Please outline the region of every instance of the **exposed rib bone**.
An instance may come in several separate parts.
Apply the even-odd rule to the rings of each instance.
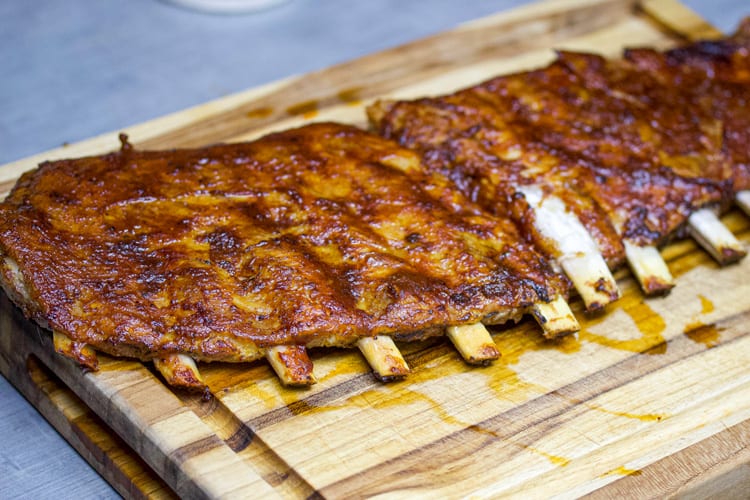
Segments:
[[[159,358],[153,360],[154,365],[164,378],[169,385],[194,389],[205,389],[205,384],[194,360],[187,355],[179,354],[174,354]]]
[[[750,215],[750,190],[739,191],[736,195],[735,200],[737,204],[746,214]]]
[[[372,368],[376,377],[380,380],[386,382],[402,378],[406,376],[410,371],[409,367],[391,337],[385,336],[377,336],[373,337],[365,337],[358,340],[357,345]]]
[[[624,243],[626,254],[626,258],[633,273],[639,282],[643,292],[647,295],[658,295],[668,293],[675,285],[672,275],[657,248],[652,246],[640,246],[625,239]]]
[[[580,326],[572,312],[567,302],[563,296],[559,296],[549,303],[539,302],[532,306],[531,312],[540,326],[542,327],[545,338],[557,338],[580,330]]]
[[[469,325],[453,326],[447,327],[446,331],[447,335],[466,362],[472,364],[487,365],[492,361],[500,357],[500,353],[497,348],[491,336],[483,324],[479,323]]]
[[[619,291],[615,280],[594,241],[575,215],[568,211],[562,201],[554,196],[544,196],[540,189],[533,187],[523,187],[521,190],[535,213],[535,227],[542,235],[555,243],[559,254],[557,259],[566,275],[571,279],[575,288],[583,300],[587,310],[591,311],[601,309],[609,303],[619,298]]]
[[[266,352],[266,357],[270,364],[281,380],[284,385],[303,386],[313,385],[316,381],[313,372],[313,365],[307,354],[307,349],[303,346],[296,345],[288,346],[284,345],[271,347]]]
[[[53,333],[53,343],[55,351],[58,353],[75,360],[82,366],[89,369],[94,370],[98,370],[98,359],[95,350],[87,344],[74,341],[64,334],[55,330]]]
[[[688,220],[688,226],[691,236],[721,265],[726,265],[737,261],[743,258],[746,254],[745,248],[723,224],[715,213],[709,209],[702,209],[691,214]]]

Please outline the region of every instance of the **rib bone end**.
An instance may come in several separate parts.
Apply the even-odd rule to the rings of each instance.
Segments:
[[[54,348],[56,352],[76,361],[83,367],[88,370],[96,371],[98,368],[98,359],[95,350],[87,344],[74,341],[64,334],[57,331],[53,331],[53,340]]]
[[[666,264],[660,254],[657,248],[650,246],[640,246],[632,242],[626,240],[624,243],[627,259],[630,266],[643,291],[647,295],[666,295],[674,286],[674,280]]]
[[[532,186],[525,186],[520,189],[535,214],[535,229],[545,238],[556,245],[557,259],[565,273],[570,279],[583,300],[587,310],[592,311],[601,309],[609,303],[619,298],[619,291],[615,281],[596,243],[576,215],[568,210],[561,198],[544,194],[542,189]]]
[[[691,236],[721,265],[727,265],[739,261],[745,256],[747,252],[743,246],[720,220],[716,214],[709,209],[705,208],[692,213],[688,220],[688,226]]]
[[[269,348],[266,352],[266,357],[272,367],[277,374],[284,385],[293,386],[308,386],[317,383],[313,373],[313,365],[308,356],[306,348],[303,346],[292,345],[294,346],[276,346]]]
[[[161,374],[169,385],[194,390],[205,390],[206,386],[194,360],[188,356],[181,354],[174,354],[163,357],[153,359],[153,362],[155,367]]]
[[[561,265],[566,274],[571,280],[583,300],[586,310],[590,312],[602,310],[606,305],[619,299],[620,293],[615,280],[600,254],[582,254],[568,257],[561,261]]]
[[[370,365],[373,369],[373,373],[380,381],[387,382],[401,379],[408,375],[410,370],[406,362],[391,337],[381,336],[360,338],[356,344]]]
[[[451,326],[446,329],[447,335],[466,362],[476,365],[486,365],[500,357],[500,353],[497,348],[492,338],[484,325],[480,323],[469,325]]]
[[[642,290],[646,296],[663,296],[669,294],[669,293],[675,285],[674,281],[667,281],[654,277],[648,277],[642,280],[639,280]]]
[[[564,297],[559,296],[549,303],[539,302],[532,306],[531,312],[534,317],[543,330],[543,335],[547,338],[558,338],[568,334],[574,333],[580,330],[580,326]]]
[[[737,204],[746,214],[750,215],[750,190],[743,190],[736,193],[735,200]]]

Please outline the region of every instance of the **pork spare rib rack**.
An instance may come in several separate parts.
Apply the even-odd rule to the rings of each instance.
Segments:
[[[646,295],[666,293],[675,283],[657,248],[669,240],[690,233],[722,266],[742,258],[747,252],[716,217],[735,201],[747,211],[748,183],[748,60],[748,22],[744,22],[734,36],[720,41],[702,42],[663,53],[648,49],[628,50],[624,60],[607,60],[594,54],[561,52],[550,66],[531,71],[498,77],[452,94],[406,101],[378,101],[367,110],[372,124],[380,133],[420,153],[426,168],[451,178],[458,189],[491,212],[509,214],[524,235],[568,275],[589,310],[599,309],[619,296],[610,270],[627,261]]]
[[[566,304],[566,283],[520,235],[510,221],[486,213],[451,187],[447,179],[423,172],[417,155],[385,139],[350,126],[327,123],[277,133],[253,142],[165,152],[136,152],[124,137],[121,150],[109,155],[46,163],[22,177],[0,209],[0,249],[5,291],[30,317],[53,331],[56,350],[92,370],[97,366],[95,350],[152,361],[171,384],[199,388],[204,386],[194,360],[244,362],[266,356],[286,384],[314,383],[307,347],[358,345],[383,380],[403,376],[409,371],[392,339],[417,339],[447,333],[470,363],[485,363],[499,355],[483,323],[501,323],[532,312],[549,336],[575,331],[577,324]]]

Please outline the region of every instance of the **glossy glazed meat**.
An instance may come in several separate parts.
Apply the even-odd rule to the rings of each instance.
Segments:
[[[605,211],[587,192],[595,182],[592,172],[580,161],[554,150],[533,137],[538,131],[530,124],[515,120],[513,115],[481,95],[483,91],[472,88],[450,95],[413,101],[379,102],[369,108],[368,113],[377,130],[386,137],[398,140],[400,144],[418,152],[429,169],[451,179],[461,192],[494,213],[511,214],[528,240],[551,255],[555,255],[554,246],[534,230],[534,215],[520,191],[525,186],[535,186],[564,200],[567,207],[575,212],[597,243],[607,261],[614,265],[621,263],[625,255],[622,244]]]
[[[595,191],[598,201],[621,220],[623,237],[641,244],[659,244],[682,227],[690,214],[705,206],[725,208],[731,200],[731,172],[730,160],[723,151],[722,123],[710,114],[688,105],[682,91],[622,60],[609,61],[595,55],[564,52],[559,54],[559,62],[572,72],[586,98],[583,106],[567,120],[557,120],[557,127],[573,130],[578,134],[577,141],[562,141],[561,149],[574,150],[586,158],[608,181]],[[546,141],[552,144],[557,136],[553,135]]]
[[[750,106],[750,17],[742,22],[734,35],[721,40],[701,41],[662,53],[649,49],[632,49],[625,52],[626,59],[636,65],[642,73],[646,73],[657,79],[681,99],[683,108],[687,108],[697,115],[710,116],[719,124],[718,129],[722,144],[722,151],[728,159],[731,167],[732,189],[736,192],[750,188]]]
[[[596,55],[577,53],[560,53],[556,62],[538,70],[499,77],[453,94],[429,99],[378,103],[370,109],[370,118],[381,134],[419,152],[428,167],[453,179],[460,190],[490,210],[525,186],[534,185],[564,201],[591,233],[611,266],[623,261],[622,239],[641,245],[661,244],[684,225],[689,215],[701,207],[726,204],[730,196],[731,169],[722,148],[721,125],[710,113],[700,113],[679,104],[680,96],[656,78],[623,61],[610,62]],[[527,210],[516,210],[516,220],[542,249],[546,245],[533,230]]]
[[[196,149],[152,152],[135,150],[124,138],[122,150],[103,156],[48,162],[23,175],[0,209],[0,240],[4,288],[29,316],[79,345],[119,355],[149,359],[169,353],[183,353],[200,360],[244,361],[262,357],[265,348],[278,345],[347,346],[364,336],[385,335],[406,339],[442,334],[447,325],[500,322],[521,316],[531,304],[552,300],[566,285],[533,248],[521,240],[511,221],[489,215],[456,191],[444,177],[423,173],[418,156],[394,143],[347,125],[318,124],[265,136],[257,141]],[[84,354],[77,360],[91,365]]]

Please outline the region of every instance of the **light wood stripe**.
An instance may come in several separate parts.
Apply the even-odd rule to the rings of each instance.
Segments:
[[[662,26],[672,32],[690,41],[706,39],[714,39],[722,36],[721,31],[717,29],[689,8],[677,0],[641,0],[640,7],[653,19],[661,23]]]
[[[120,494],[126,497],[159,499],[178,498],[167,484],[116,434],[96,415],[34,355],[28,357],[28,378],[21,383],[17,378],[14,383],[24,395],[74,447],[88,462],[92,464]]]
[[[750,420],[745,420],[661,460],[659,460],[646,467],[626,472],[625,476],[582,498],[591,499],[629,498],[636,492],[644,492],[654,484],[667,496],[679,495],[684,498],[745,498],[750,490]]]
[[[12,180],[4,182],[0,182],[0,199],[4,199],[10,191],[15,184],[17,179],[18,178],[13,178]]]
[[[223,442],[216,437],[213,433],[202,438],[190,437],[185,439],[185,443],[177,448],[172,452],[170,457],[175,464],[179,466],[188,461],[221,447]],[[169,421],[165,424],[175,429],[183,428],[178,421]],[[153,427],[160,433],[164,432],[158,426]]]

